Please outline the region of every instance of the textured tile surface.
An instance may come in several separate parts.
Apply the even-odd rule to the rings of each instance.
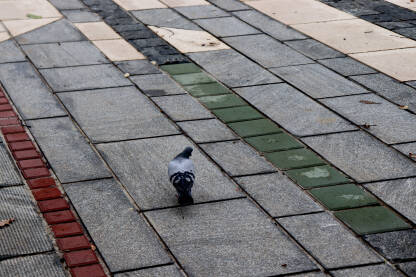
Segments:
[[[317,59],[323,59],[340,57],[344,57],[345,55],[313,39],[308,39],[304,40],[298,40],[286,42],[286,44],[312,59],[316,60]]]
[[[14,165],[12,157],[11,157],[7,151],[6,146],[2,143],[0,143],[0,187],[6,186],[17,185],[22,183],[20,176]]]
[[[153,268],[143,269],[135,271],[127,272],[113,275],[116,277],[152,277],[156,276],[173,277],[181,277],[183,276],[180,272],[176,267],[175,265],[170,265],[166,266],[158,267]]]
[[[195,97],[200,97],[204,96],[217,95],[229,94],[230,92],[228,89],[217,82],[214,83],[193,85],[185,86],[185,88],[189,93]]]
[[[416,143],[406,143],[408,144],[404,144],[394,145],[393,147],[408,157],[411,153],[414,154],[416,153]],[[412,159],[416,161],[416,156],[412,156]]]
[[[180,15],[172,9],[152,9],[150,10],[133,11],[132,14],[140,21],[145,24],[154,26],[163,27],[191,30],[202,30],[198,26],[189,20]]]
[[[341,270],[331,271],[331,274],[336,277],[346,277],[350,276],[363,277],[376,277],[385,276],[398,277],[403,275],[399,273],[391,267],[385,264],[380,264],[382,265],[376,265],[356,268],[346,269]]]
[[[238,134],[243,137],[249,137],[256,136],[273,134],[278,133],[282,133],[282,131],[275,123],[268,119],[258,119],[256,120],[252,120],[240,122],[230,123],[229,126]]]
[[[134,76],[130,78],[146,95],[151,96],[161,96],[175,94],[186,94],[186,91],[182,88],[165,74],[150,74],[152,75]]]
[[[203,104],[210,110],[214,109],[225,108],[242,106],[246,106],[247,104],[243,99],[234,94],[226,94],[224,95],[208,96],[200,97],[198,100]]]
[[[0,274],[3,276],[30,276],[58,277],[62,277],[66,276],[63,270],[62,265],[59,258],[56,254],[40,254],[38,255],[22,257],[6,260],[0,262]]]
[[[246,138],[246,141],[256,149],[262,152],[267,152],[287,150],[297,148],[301,148],[304,146],[291,136],[285,133],[281,133],[279,134],[274,134],[254,137]]]
[[[197,19],[208,18],[219,17],[228,16],[228,13],[227,13],[220,9],[212,5],[203,5],[199,6],[194,6],[180,7],[176,8],[176,12],[177,11],[186,17],[190,19]]]
[[[98,22],[76,23],[75,25],[88,39],[93,41],[97,40],[120,39],[121,37],[108,25],[104,22],[100,21],[101,22]]]
[[[253,34],[259,33],[260,32],[249,25],[235,17],[221,17],[223,18],[207,19],[201,19],[195,20],[196,23],[206,30],[212,34],[217,37],[222,37],[233,36]]]
[[[308,149],[302,148],[300,149],[295,149],[284,151],[274,152],[265,154],[266,158],[273,164],[279,168],[283,170],[294,169],[322,165],[326,164],[320,157],[313,152]]]
[[[73,23],[94,22],[100,21],[101,20],[99,16],[96,14],[86,10],[64,10],[66,11],[62,11],[62,14],[66,16],[68,20],[72,22]]]
[[[106,55],[109,60],[114,61],[122,61],[142,59],[146,59],[144,55],[139,52],[130,44],[126,41],[122,39],[117,39],[113,40],[109,40],[93,41],[94,45],[105,55]]]
[[[216,119],[211,119],[207,120],[199,120],[193,121],[179,122],[178,124],[184,131],[186,133],[197,143],[201,143],[208,142],[226,140],[237,139],[236,135],[230,130],[227,126]]]
[[[320,60],[319,62],[329,68],[344,76],[347,76],[365,74],[375,73],[377,72],[373,69],[351,58],[347,57],[345,58],[339,58]]]
[[[21,61],[25,61],[25,57],[21,51],[12,40],[6,40],[8,41],[0,42],[0,50],[2,54],[0,57],[0,63],[15,62]]]
[[[131,61],[123,61],[114,63],[123,71],[123,72],[128,73],[131,75],[139,75],[154,74],[161,73],[157,67],[153,65],[147,60],[133,60]]]

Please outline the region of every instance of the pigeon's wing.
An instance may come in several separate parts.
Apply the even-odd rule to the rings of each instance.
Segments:
[[[168,173],[169,179],[170,179],[172,175],[178,172],[189,172],[194,174],[194,165],[192,161],[193,160],[181,158],[176,158],[169,163],[168,168]]]

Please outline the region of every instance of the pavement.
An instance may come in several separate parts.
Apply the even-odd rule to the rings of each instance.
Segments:
[[[0,5],[0,276],[73,277],[214,276],[381,277],[416,276],[416,2],[408,0],[139,0],[5,0]],[[178,206],[176,193],[167,176],[167,163],[186,146],[194,147],[192,158],[196,167],[196,181],[193,191],[195,204],[183,207]]]

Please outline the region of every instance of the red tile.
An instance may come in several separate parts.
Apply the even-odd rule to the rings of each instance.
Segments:
[[[16,160],[24,160],[29,159],[40,158],[40,157],[39,153],[35,150],[25,150],[23,151],[18,151],[12,152],[13,155]]]
[[[51,175],[49,170],[45,167],[41,168],[38,168],[24,169],[22,172],[25,179],[32,179],[44,177],[48,177]]]
[[[78,235],[82,235],[83,233],[81,226],[76,222],[72,222],[70,223],[65,223],[51,226],[52,230],[57,238],[69,236]]]
[[[0,119],[0,127],[2,127],[12,125],[20,125],[20,122],[18,118],[11,118],[7,119]]]
[[[40,201],[37,203],[41,212],[43,213],[47,212],[63,210],[69,209],[69,205],[67,201],[65,199],[61,198],[57,199],[50,200]]]
[[[12,111],[13,109],[11,105],[9,104],[0,104],[0,112],[7,111]]]
[[[79,251],[69,252],[64,254],[64,257],[66,262],[69,267],[73,267],[87,265],[99,263],[97,257],[94,252],[95,251],[89,250],[81,250]]]
[[[59,211],[47,213],[43,214],[45,219],[47,222],[47,223],[51,225],[56,224],[62,223],[75,221],[76,220],[75,217],[71,211],[72,210],[62,210],[64,211]]]
[[[51,188],[44,188],[32,190],[34,197],[37,201],[53,199],[60,198],[62,197],[62,194],[58,188],[54,187],[49,187]]]
[[[60,250],[65,251],[69,251],[85,249],[89,249],[92,247],[91,246],[87,238],[83,235],[84,236],[79,236],[63,238],[57,239],[57,244]]]
[[[101,266],[102,265],[95,264],[97,265],[93,265],[81,267],[71,268],[70,270],[72,277],[106,277],[106,275],[103,270]]]
[[[52,178],[41,178],[43,179],[28,180],[27,182],[28,184],[31,189],[43,188],[51,186],[53,186],[56,184],[54,179]],[[19,163],[21,162],[20,160]]]
[[[7,111],[5,112],[0,112],[0,118],[4,118],[17,117],[17,114],[13,111]]]
[[[5,95],[2,89],[0,87],[0,97],[5,97]]]
[[[21,126],[14,126],[10,127],[5,127],[1,128],[1,130],[4,135],[16,133],[24,133],[25,131],[25,129]]]
[[[12,142],[23,141],[30,140],[29,136],[25,133],[15,133],[17,134],[13,134],[5,135],[5,137],[6,141],[10,143]]]
[[[20,169],[25,169],[34,168],[45,167],[45,164],[42,159],[38,158],[39,159],[33,159],[18,161],[17,163]]]
[[[30,141],[25,141],[21,142],[14,142],[9,144],[9,148],[13,151],[17,151],[26,150],[35,149],[34,144]]]
[[[8,104],[9,103],[7,99],[8,98],[0,98],[0,104]]]

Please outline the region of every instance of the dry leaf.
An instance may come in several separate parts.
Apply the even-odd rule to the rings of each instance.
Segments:
[[[96,248],[92,243],[91,246],[92,251],[95,251],[96,249]]]
[[[416,153],[409,153],[409,157],[412,158],[416,158]]]
[[[405,110],[406,110],[410,108],[406,105],[401,105],[403,106],[399,106],[400,109]]]
[[[372,126],[366,123],[360,126],[367,129],[368,129]]]
[[[125,73],[124,76],[126,78],[130,77],[130,74],[129,73]]]
[[[9,225],[14,221],[15,221],[14,218],[9,218],[11,219],[1,220],[0,223],[0,227],[3,227]]]
[[[366,100],[361,100],[358,102],[366,104],[382,104],[380,103]]]

